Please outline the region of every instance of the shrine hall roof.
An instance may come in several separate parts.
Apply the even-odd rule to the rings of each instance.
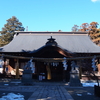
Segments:
[[[35,51],[40,48],[44,46],[48,40],[46,39],[49,39],[52,35],[52,38],[54,38],[58,45],[58,47],[59,47],[65,50],[75,53],[100,53],[100,47],[93,43],[90,39],[87,33],[85,32],[16,32],[16,36],[14,36],[14,39],[8,44],[0,48],[0,52],[20,52]]]

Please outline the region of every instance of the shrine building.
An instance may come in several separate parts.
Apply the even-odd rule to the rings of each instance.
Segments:
[[[87,32],[61,32],[63,31],[57,32],[38,32],[16,31],[16,33],[12,41],[8,44],[2,47],[0,47],[0,54],[9,55],[8,57],[5,57],[5,59],[9,59],[9,65],[13,68],[15,68],[17,59],[16,57],[20,57],[18,59],[18,67],[19,69],[23,69],[23,68],[30,59],[23,59],[26,58],[32,58],[33,66],[34,67],[33,76],[34,79],[39,79],[40,77],[41,79],[40,74],[44,80],[61,81],[64,79],[69,80],[71,68],[71,61],[75,61],[76,65],[83,68],[84,71],[84,67],[91,66],[91,59],[82,60],[80,59],[75,60],[74,58],[80,57],[89,57],[96,56],[100,55],[100,47],[91,41],[90,37],[89,37]],[[66,60],[66,66],[64,66],[64,60]],[[67,58],[69,58],[68,62],[67,59]],[[99,63],[99,58],[98,61]],[[12,56],[14,57],[11,57]],[[21,58],[22,57],[24,58]]]

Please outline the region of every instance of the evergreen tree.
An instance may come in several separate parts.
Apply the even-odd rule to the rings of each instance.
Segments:
[[[23,27],[21,22],[19,22],[19,21],[15,16],[11,16],[13,17],[7,20],[7,25],[6,23],[2,29],[1,34],[1,40],[3,44],[3,45],[7,44],[12,40],[15,33],[15,31],[24,31],[25,28]]]

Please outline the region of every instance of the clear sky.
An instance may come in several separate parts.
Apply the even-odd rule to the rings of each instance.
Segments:
[[[79,26],[83,23],[90,23],[94,21],[99,23],[100,25],[100,0],[0,0],[0,30],[1,30],[3,26],[4,28],[4,24],[8,23],[5,21],[13,16],[16,16],[26,29],[27,25],[28,27],[28,31],[56,31],[60,30],[65,31],[71,31],[71,29],[74,25],[78,25]],[[100,26],[98,27],[99,29],[100,27]]]

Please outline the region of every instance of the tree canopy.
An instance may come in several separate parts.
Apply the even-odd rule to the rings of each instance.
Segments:
[[[89,30],[89,24],[88,23],[84,23],[79,27],[82,28],[78,30],[80,31],[84,31],[82,32],[87,31]]]
[[[82,25],[80,25],[80,29],[78,29],[77,25],[74,25],[74,27],[72,27],[72,32],[73,30],[76,31],[86,32],[84,31],[88,32],[88,33],[90,37],[93,42],[100,46],[100,28],[98,28],[98,24],[99,26],[98,22],[91,22],[90,24],[86,23],[82,23]]]
[[[78,27],[79,29],[79,26],[78,25],[74,25],[72,28],[72,31],[75,32],[79,31]]]
[[[1,34],[0,40],[1,44],[1,46],[2,46],[9,43],[13,38],[15,33],[15,31],[24,31],[25,28],[23,27],[21,22],[19,22],[19,20],[14,16],[11,17],[13,18],[8,19],[7,22],[2,29]]]

